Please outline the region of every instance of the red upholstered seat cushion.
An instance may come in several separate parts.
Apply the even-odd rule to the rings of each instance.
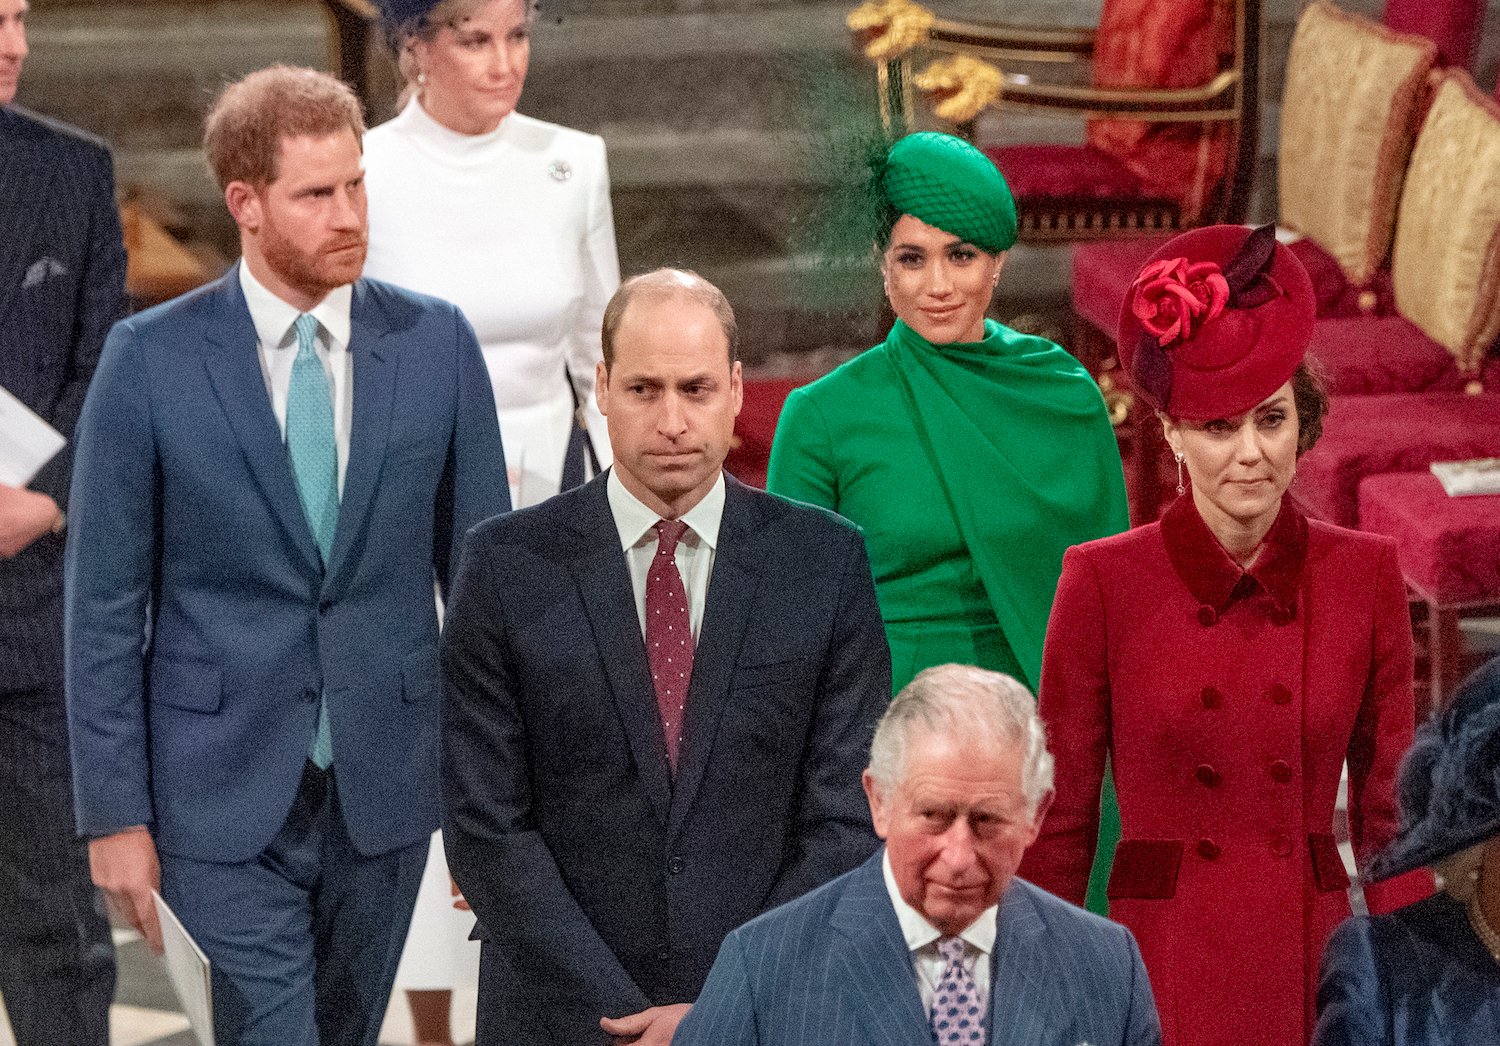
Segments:
[[[1500,600],[1500,495],[1448,497],[1436,477],[1426,472],[1372,476],[1363,480],[1359,488],[1359,513],[1362,529],[1396,538],[1404,575],[1427,596],[1443,606]]]
[[[1483,26],[1485,0],[1386,0],[1383,16],[1384,23],[1395,31],[1423,35],[1437,43],[1442,64],[1471,68]]]
[[[1320,320],[1315,327],[1309,352],[1322,365],[1330,393],[1337,395],[1357,395],[1402,392],[1463,392],[1467,380],[1458,372],[1453,356],[1404,318],[1393,316],[1381,318]]]
[[[985,152],[1002,172],[1012,193],[1019,202],[1041,200],[1092,201],[1129,204],[1146,196],[1142,181],[1113,156],[1088,146],[1056,145],[1011,145],[985,148]]]
[[[1367,287],[1351,283],[1335,258],[1309,237],[1304,237],[1290,244],[1288,249],[1301,261],[1312,279],[1318,317],[1356,317],[1393,315],[1396,311],[1391,275],[1388,268],[1381,268]]]
[[[770,450],[784,402],[791,391],[814,380],[817,374],[789,378],[758,378],[745,380],[742,408],[735,422],[735,443],[725,461],[725,469],[742,482],[763,489],[766,482]]]
[[[1131,283],[1149,258],[1169,240],[1172,236],[1155,236],[1116,241],[1097,241],[1078,245],[1073,251],[1072,302],[1075,313],[1104,333],[1111,341],[1115,339],[1120,313]]]
[[[1500,456],[1500,396],[1493,394],[1467,395],[1460,393],[1403,393],[1386,395],[1336,397],[1325,423],[1321,441],[1300,460],[1292,493],[1308,514],[1348,527],[1360,526],[1358,495],[1361,480],[1384,473],[1425,471],[1433,461]]]

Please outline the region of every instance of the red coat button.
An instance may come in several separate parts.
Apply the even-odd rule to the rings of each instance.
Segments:
[[[1272,779],[1279,783],[1286,783],[1292,780],[1293,772],[1288,763],[1282,760],[1275,760],[1270,767],[1270,772]]]
[[[1294,617],[1294,610],[1278,608],[1272,612],[1271,617],[1272,622],[1278,626],[1284,626],[1290,623]]]
[[[1270,848],[1273,853],[1278,856],[1285,857],[1290,856],[1293,850],[1293,845],[1290,839],[1285,835],[1281,833],[1275,833],[1271,836],[1270,843]]]
[[[1283,684],[1278,683],[1270,686],[1266,692],[1266,697],[1273,703],[1277,705],[1285,705],[1291,702],[1292,695],[1289,689]]]
[[[1217,858],[1221,851],[1219,845],[1209,838],[1199,839],[1196,849],[1200,856],[1206,860],[1213,860]]]
[[[1215,688],[1210,686],[1202,688],[1201,695],[1201,699],[1203,706],[1207,709],[1214,709],[1219,707],[1222,702],[1222,694]]]
[[[1195,771],[1195,777],[1199,782],[1207,787],[1216,787],[1219,783],[1221,778],[1218,772],[1211,765],[1203,764],[1197,767]]]
[[[1206,627],[1212,626],[1217,621],[1217,614],[1214,608],[1210,606],[1204,605],[1199,608],[1197,615],[1200,624]]]

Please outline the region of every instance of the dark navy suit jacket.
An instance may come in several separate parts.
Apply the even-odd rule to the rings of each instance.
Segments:
[[[1465,907],[1444,892],[1382,916],[1348,918],[1331,936],[1324,955],[1318,995],[1318,1018],[1313,1039],[1314,1046],[1465,1046],[1500,1042],[1500,964],[1487,952],[1470,925]]]
[[[753,921],[728,935],[699,999],[676,1033],[673,1046],[912,1046],[933,1041],[911,961],[877,854],[856,870],[799,899]],[[1013,879],[999,905],[992,971],[987,1046],[1160,1046],[1161,1033],[1146,971],[1130,931],[1062,901],[1021,879]]]
[[[505,470],[489,382],[471,329],[454,306],[374,281],[355,283],[351,314],[353,405],[348,464],[333,545],[326,571],[301,507],[295,480],[259,362],[256,333],[234,269],[218,282],[122,322],[111,332],[79,423],[69,531],[66,600],[67,691],[80,831],[97,837],[136,823],[150,824],[161,851],[201,861],[244,862],[263,850],[285,821],[307,760],[321,692],[327,695],[338,795],[350,836],[362,854],[379,854],[420,840],[438,824],[439,671],[433,577],[446,581],[467,528],[508,507]]]
[[[0,107],[0,384],[71,441],[29,484],[30,489],[50,495],[66,511],[71,468],[73,431],[108,328],[121,316],[124,299],[125,257],[115,197],[112,160],[102,143],[73,129],[14,107]],[[0,560],[0,691],[62,681],[63,538],[47,534],[11,560]]]
[[[484,524],[470,535],[443,635],[448,697],[444,722],[445,843],[451,868],[486,936],[481,973],[480,1043],[510,1046],[549,1043],[577,1046],[606,1041],[597,1019],[694,999],[724,935],[751,917],[853,868],[877,847],[859,780],[873,728],[890,697],[889,657],[863,540],[846,520],[727,480],[724,512],[695,658],[676,778],[670,772],[626,559],[607,499],[607,475],[539,505]]]

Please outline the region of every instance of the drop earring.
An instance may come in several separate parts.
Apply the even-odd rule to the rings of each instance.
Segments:
[[[1184,481],[1184,455],[1180,452],[1175,452],[1175,458],[1177,473],[1177,479],[1176,492],[1179,497],[1186,493],[1186,487]]]

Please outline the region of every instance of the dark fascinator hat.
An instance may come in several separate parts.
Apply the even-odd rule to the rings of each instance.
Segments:
[[[1316,306],[1311,281],[1303,265],[1276,239],[1273,225],[1252,230],[1243,226],[1216,225],[1196,229],[1173,238],[1148,261],[1128,291],[1118,326],[1117,345],[1121,368],[1152,407],[1178,419],[1201,421],[1241,414],[1267,398],[1291,378],[1302,361],[1312,334]]]
[[[1500,660],[1497,656],[1464,681],[1446,707],[1438,711],[1416,731],[1414,744],[1402,762],[1398,784],[1401,825],[1397,838],[1371,861],[1365,875],[1366,881],[1375,882],[1427,866],[1500,834]]]
[[[379,11],[383,25],[389,32],[413,25],[435,7],[442,0],[375,0],[375,5]]]

